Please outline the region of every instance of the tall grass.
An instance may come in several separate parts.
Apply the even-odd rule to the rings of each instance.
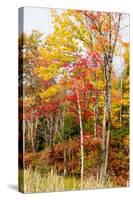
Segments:
[[[24,191],[25,193],[40,192],[51,192],[56,191],[79,190],[80,188],[80,179],[73,177],[65,177],[58,175],[51,169],[51,171],[45,175],[41,175],[37,170],[33,170],[29,168],[29,169],[24,170]],[[114,187],[113,183],[110,181],[107,182],[106,185],[103,186],[100,182],[93,177],[91,177],[89,178],[84,180],[83,185],[83,189],[89,189],[110,187]]]

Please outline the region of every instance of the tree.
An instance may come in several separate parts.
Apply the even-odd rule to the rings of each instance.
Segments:
[[[61,176],[69,176],[80,177],[80,189],[84,188],[85,181],[86,177],[92,176],[96,177],[100,180],[101,184],[106,185],[107,178],[123,186],[128,178],[128,153],[129,99],[129,44],[123,41],[121,34],[122,25],[120,21],[124,19],[124,15],[117,13],[110,13],[83,11],[65,10],[58,14],[52,9],[52,21],[54,29],[53,33],[47,35],[43,42],[42,35],[34,30],[31,35],[24,34],[21,39],[25,40],[20,54],[24,67],[23,73],[20,78],[24,90],[24,99],[19,98],[20,104],[24,106],[23,121],[23,130],[25,138],[25,153],[27,160],[34,159],[43,163],[43,167],[48,166],[49,171],[52,167]],[[120,69],[115,60],[119,58],[124,61]],[[39,164],[31,163],[34,167]],[[117,181],[117,175],[119,176]]]

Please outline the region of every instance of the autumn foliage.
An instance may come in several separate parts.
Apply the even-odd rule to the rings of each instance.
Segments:
[[[20,74],[19,79],[20,94],[19,98],[20,116],[19,120],[23,125],[23,130],[20,129],[20,144],[22,140],[21,131],[23,131],[24,141],[24,157],[19,159],[24,159],[24,166],[19,166],[25,169],[30,167],[34,170],[39,169],[41,173],[48,173],[52,167],[55,169],[58,175],[65,177],[69,177],[73,176],[80,180],[80,187],[82,190],[84,180],[92,176],[97,178],[101,184],[105,185],[108,179],[112,181],[115,186],[127,186],[129,179],[129,43],[124,41],[121,29],[123,30],[121,22],[129,16],[119,13],[110,13],[83,11],[64,10],[61,14],[57,14],[56,10],[51,10],[51,16],[54,29],[53,33],[46,36],[44,42],[41,38],[42,34],[37,31],[33,31],[30,35],[23,33],[19,39],[19,54],[20,58],[19,63]],[[117,59],[123,59],[119,67]]]

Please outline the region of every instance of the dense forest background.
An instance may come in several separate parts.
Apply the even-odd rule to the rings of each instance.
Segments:
[[[97,188],[127,186],[129,181],[129,41],[124,38],[124,33],[129,30],[127,22],[129,17],[129,14],[67,10],[57,13],[55,9],[51,9],[51,17],[54,30],[51,34],[46,35],[34,29],[30,34],[22,33],[19,38],[19,111],[20,128],[23,132],[23,138],[20,132],[19,142],[23,144],[23,155],[20,151],[20,160],[24,159],[20,168],[20,190],[25,192],[54,191]]]

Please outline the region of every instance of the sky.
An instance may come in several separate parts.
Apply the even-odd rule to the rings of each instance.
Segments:
[[[29,34],[33,31],[31,30],[38,30],[40,32],[44,33],[48,35],[50,33],[52,33],[53,29],[53,27],[50,14],[50,9],[48,8],[31,7],[24,7],[24,32],[28,34]],[[59,13],[63,10],[61,9],[56,9],[58,14]]]

